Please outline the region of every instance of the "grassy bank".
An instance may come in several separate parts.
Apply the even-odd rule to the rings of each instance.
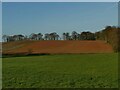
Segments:
[[[75,88],[114,88],[118,87],[118,63],[117,58],[118,58],[116,53],[111,53],[109,54],[84,54],[72,55],[74,54],[68,55],[51,55],[39,56],[19,57],[3,58],[3,88],[41,88],[39,87],[47,88],[45,87],[51,88],[55,87],[64,88],[66,87]]]

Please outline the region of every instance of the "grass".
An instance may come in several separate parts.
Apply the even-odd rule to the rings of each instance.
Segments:
[[[118,63],[117,54],[115,53],[112,53],[108,54],[83,54],[73,55],[75,54],[67,55],[51,55],[39,56],[19,57],[7,58],[3,58],[3,88],[117,88],[118,86]]]

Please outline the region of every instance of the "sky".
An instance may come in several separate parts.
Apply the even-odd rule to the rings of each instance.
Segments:
[[[0,41],[2,41],[2,3],[0,1]],[[0,47],[1,49],[1,45]]]
[[[29,35],[32,33],[41,33],[46,34],[44,33],[58,32],[56,33],[61,34],[64,32],[69,32],[76,31],[79,33],[81,33],[83,31],[89,31],[94,32],[98,31],[102,29],[106,26],[108,25],[117,26],[118,24],[118,3],[116,2],[73,2],[31,2],[3,2],[2,5],[2,30],[3,34],[9,35],[18,34]]]
[[[119,2],[119,0],[2,0],[2,2]]]

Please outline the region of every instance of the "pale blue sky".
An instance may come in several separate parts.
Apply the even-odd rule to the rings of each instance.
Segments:
[[[119,0],[1,0],[4,2],[119,2]]]
[[[0,41],[2,41],[2,3],[0,1]],[[1,48],[1,47],[0,46],[0,48]]]
[[[86,31],[90,30],[89,31],[95,32],[103,28],[108,25],[118,25],[118,3],[112,2],[97,2],[99,3],[92,2],[88,3],[88,2],[83,3],[83,2],[76,3],[70,2],[72,3],[68,2],[67,3],[63,2],[59,3],[60,2],[52,3],[54,2],[47,3],[49,2],[43,3],[44,2],[34,3],[26,2],[12,3],[4,2],[2,7],[3,23],[3,34],[11,35],[16,34],[23,34],[27,35],[33,33],[38,33],[40,32],[44,34],[45,33],[56,32],[60,34],[61,34],[64,32],[70,32],[74,31],[74,30],[78,32]]]

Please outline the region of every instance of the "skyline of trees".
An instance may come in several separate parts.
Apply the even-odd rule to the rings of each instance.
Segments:
[[[60,35],[55,32],[49,33],[47,33],[43,35],[42,33],[38,33],[38,34],[33,33],[27,36],[28,35],[17,34],[19,35],[10,35],[12,36],[7,35],[3,35],[2,39],[3,39],[4,42],[16,41],[27,40],[95,40],[95,39],[94,35],[95,37],[94,33],[90,32],[91,31],[86,31],[85,33],[85,31],[81,33],[76,33],[78,32],[74,31],[70,34],[69,32],[65,32],[61,35],[63,36],[61,38]]]

